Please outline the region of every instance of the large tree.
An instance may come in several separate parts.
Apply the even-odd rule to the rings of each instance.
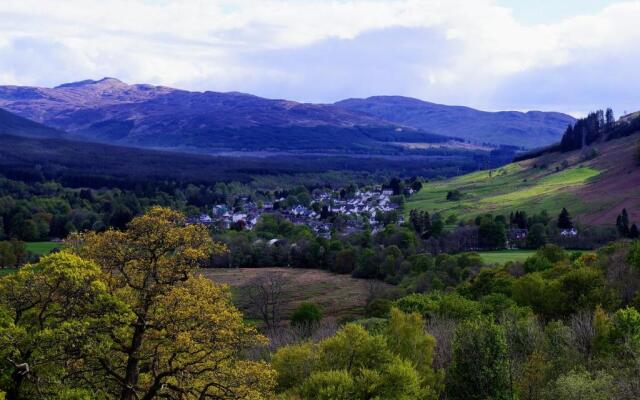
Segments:
[[[448,399],[473,400],[483,400],[487,399],[500,400],[512,399],[509,381],[507,346],[504,329],[487,319],[467,321],[461,324],[456,331],[453,346],[453,363],[448,372],[447,381]]]
[[[198,225],[187,225],[183,215],[157,206],[144,215],[133,219],[125,231],[110,230],[100,234],[90,233],[78,238],[75,248],[80,255],[98,264],[104,272],[109,292],[126,302],[133,315],[101,342],[86,358],[92,373],[85,376],[90,385],[109,394],[109,398],[119,398],[123,400],[163,398],[197,399],[230,399],[243,398],[258,399],[267,397],[274,381],[274,373],[266,363],[242,359],[242,352],[265,341],[253,328],[243,323],[242,314],[232,306],[230,290],[194,273],[207,260],[211,253],[220,253],[226,249],[212,242],[205,228]]]
[[[560,214],[559,213],[557,224],[558,228],[563,229],[572,229],[573,227],[573,223],[572,223],[570,215],[566,208],[563,208]]]
[[[60,395],[74,386],[75,379],[84,371],[84,355],[86,350],[96,345],[96,339],[109,334],[112,329],[117,329],[119,322],[133,317],[125,303],[110,294],[101,278],[102,274],[99,267],[74,255],[64,252],[44,257],[38,264],[25,266],[15,273],[0,280],[0,389],[6,391],[8,400],[35,398],[52,398]],[[104,397],[97,391],[86,391],[98,397]]]

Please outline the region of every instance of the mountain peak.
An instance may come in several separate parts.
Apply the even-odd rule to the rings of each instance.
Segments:
[[[91,79],[74,82],[66,83],[55,87],[56,89],[61,88],[81,87],[88,86],[96,85],[103,86],[122,86],[127,84],[123,82],[118,79],[110,77],[105,77],[99,80],[91,80]]]

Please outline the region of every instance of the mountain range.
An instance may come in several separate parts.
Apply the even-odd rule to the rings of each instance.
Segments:
[[[20,116],[53,128],[50,134],[57,137],[64,131],[64,137],[129,146],[195,151],[216,154],[228,152],[280,152],[334,154],[401,154],[408,149],[429,148],[432,144],[459,146],[465,141],[478,144],[507,145],[526,148],[532,148],[556,142],[573,118],[565,114],[540,112],[508,112],[490,113],[463,107],[444,106],[403,97],[374,97],[366,99],[350,99],[331,104],[313,104],[263,98],[243,93],[194,92],[166,87],[141,84],[129,85],[113,77],[64,84],[53,88],[14,86],[0,86],[0,107]]]
[[[556,142],[568,125],[575,122],[574,118],[563,113],[534,111],[524,112],[511,111],[493,112],[480,111],[472,108],[460,106],[447,106],[399,96],[377,96],[364,99],[349,99],[334,103],[339,107],[373,116],[404,125],[442,135],[459,137],[471,141],[533,148],[550,144]]]

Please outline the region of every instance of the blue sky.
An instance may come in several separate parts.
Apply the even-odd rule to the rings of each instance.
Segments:
[[[564,19],[578,15],[585,14],[594,14],[600,11],[607,6],[620,2],[615,0],[539,0],[535,1],[529,0],[498,0],[498,4],[511,9],[515,18],[524,23],[529,24],[545,24],[558,22]]]
[[[55,0],[3,0],[0,4],[0,84],[53,86],[66,82],[112,76],[130,83],[147,83],[172,86],[191,90],[242,91],[266,97],[312,102],[331,102],[346,98],[379,95],[404,95],[440,103],[465,105],[488,110],[555,110],[580,115],[594,109],[610,106],[619,114],[640,109],[640,80],[636,77],[640,66],[640,31],[640,1],[636,0],[274,0]]]

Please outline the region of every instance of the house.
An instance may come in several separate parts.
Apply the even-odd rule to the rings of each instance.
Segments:
[[[246,221],[248,215],[240,213],[238,214],[233,214],[232,218],[232,222],[235,223],[239,221]]]
[[[507,247],[512,249],[515,248],[520,248],[526,246],[526,241],[528,234],[528,229],[513,228],[506,231],[507,236]]]
[[[563,229],[560,231],[560,235],[563,237],[576,237],[578,236],[578,232],[576,228],[572,228],[570,229]]]
[[[221,204],[219,205],[214,206],[213,210],[213,214],[217,216],[222,216],[229,211],[227,205],[223,204]]]

